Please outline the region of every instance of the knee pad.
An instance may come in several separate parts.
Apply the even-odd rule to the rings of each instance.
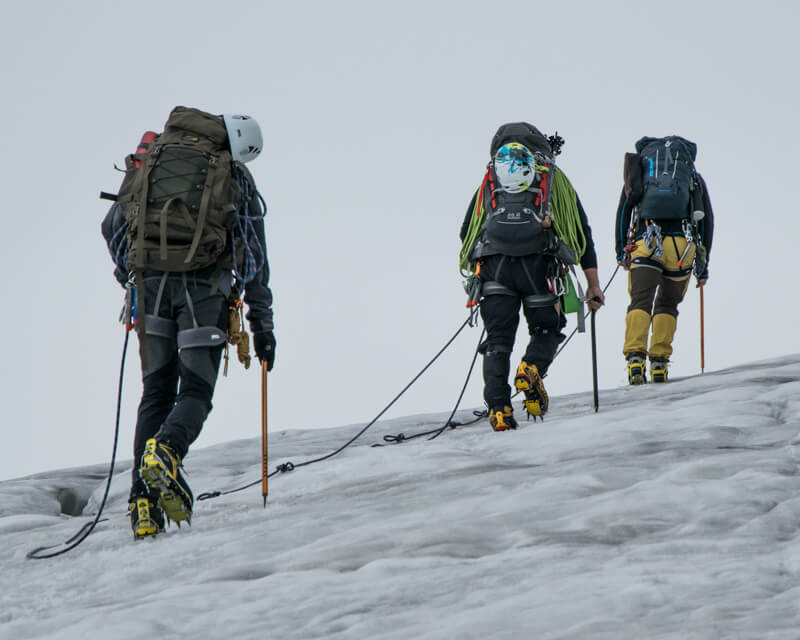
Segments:
[[[539,308],[532,311],[532,318],[534,326],[533,335],[545,335],[549,333],[558,333],[562,327],[566,325],[566,318],[553,308]]]
[[[218,373],[219,363],[219,354],[221,347],[193,347],[180,349],[179,356],[182,365],[206,383],[213,389],[215,385]]]
[[[505,357],[512,353],[513,349],[513,345],[501,344],[494,344],[484,341],[479,348],[479,350],[484,356],[493,357]]]
[[[139,347],[142,370],[142,377],[144,378],[162,369],[169,364],[177,351],[177,347],[174,341],[167,338],[156,335],[142,333],[139,336]]]

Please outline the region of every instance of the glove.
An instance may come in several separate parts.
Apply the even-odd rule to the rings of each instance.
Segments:
[[[253,338],[254,350],[256,355],[262,363],[266,362],[268,371],[272,370],[274,364],[276,340],[272,331],[265,331],[263,332],[257,332],[253,334]]]

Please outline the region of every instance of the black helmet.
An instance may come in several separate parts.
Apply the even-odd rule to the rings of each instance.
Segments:
[[[543,154],[548,157],[552,157],[553,152],[546,136],[535,127],[527,122],[505,123],[499,127],[492,140],[490,147],[490,156],[493,157],[501,146],[509,142],[516,142],[522,144],[530,150],[534,154],[538,152]]]

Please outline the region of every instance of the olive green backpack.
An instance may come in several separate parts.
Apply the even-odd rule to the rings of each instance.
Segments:
[[[215,265],[222,269],[230,269],[234,261],[228,246],[228,238],[237,216],[238,204],[242,195],[241,187],[233,180],[232,170],[234,165],[229,147],[226,128],[222,118],[196,109],[178,106],[171,113],[161,134],[152,141],[146,153],[130,155],[126,158],[126,175],[118,196],[127,224],[129,253],[128,264],[132,270],[152,269],[161,271],[184,272]]]

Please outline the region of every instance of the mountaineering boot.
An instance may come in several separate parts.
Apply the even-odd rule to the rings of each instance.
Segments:
[[[638,385],[646,383],[645,370],[645,364],[643,358],[639,356],[631,356],[627,358],[628,380],[630,385]]]
[[[149,488],[152,493],[159,496],[159,505],[163,510],[167,519],[179,523],[184,520],[190,522],[192,513],[193,497],[191,490],[180,472],[181,461],[170,445],[164,442],[159,442],[154,438],[147,440],[139,471],[140,477]]]
[[[164,514],[160,507],[145,496],[131,498],[129,505],[129,512],[134,539],[139,540],[149,537],[153,537],[164,531]]]
[[[524,405],[529,415],[535,417],[543,417],[548,410],[549,402],[548,396],[544,387],[542,378],[536,366],[522,361],[519,366],[515,378],[515,386],[517,390],[524,392],[525,398]]]
[[[489,410],[489,421],[494,431],[504,431],[510,429],[517,429],[517,423],[513,416],[513,409],[509,406],[505,406]]]
[[[666,360],[651,360],[650,369],[651,379],[653,383],[663,383],[667,381],[668,375],[668,364]]]

